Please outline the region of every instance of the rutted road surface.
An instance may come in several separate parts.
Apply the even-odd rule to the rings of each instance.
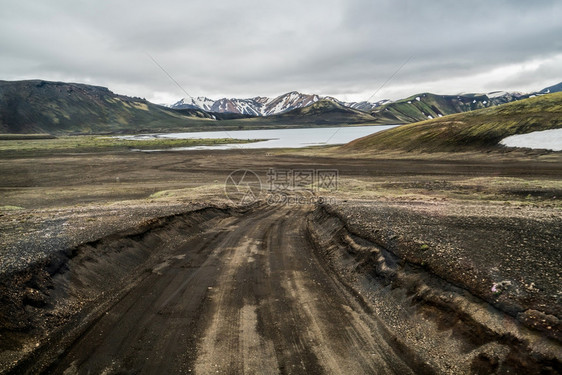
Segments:
[[[315,255],[306,235],[306,217],[312,206],[260,208],[242,216],[222,219],[214,228],[207,230],[181,246],[173,256],[156,267],[88,329],[47,372],[68,374],[119,373],[166,374],[178,373],[219,374],[377,374],[393,373],[406,374],[413,372],[388,345],[378,332],[377,323],[330,273]]]

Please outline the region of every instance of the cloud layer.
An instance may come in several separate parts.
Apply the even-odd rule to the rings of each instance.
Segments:
[[[553,0],[536,2],[507,0],[459,2],[444,1],[341,0],[227,1],[114,1],[56,0],[48,2],[3,0],[0,18],[0,79],[10,80],[36,78],[90,83],[107,86],[115,92],[143,97],[158,102],[171,102],[185,95],[148,56],[153,57],[188,93],[195,96],[228,97],[273,96],[292,90],[336,96],[349,100],[366,100],[395,72],[394,77],[375,95],[374,99],[397,98],[423,91],[450,93],[462,91],[489,91],[501,89],[531,91],[562,81],[562,2]],[[396,74],[397,69],[408,59],[407,64]]]

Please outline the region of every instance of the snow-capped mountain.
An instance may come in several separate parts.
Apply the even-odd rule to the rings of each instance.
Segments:
[[[238,99],[234,98],[230,99],[224,98],[216,101],[205,97],[189,98],[185,98],[169,106],[174,109],[193,108],[202,109],[209,112],[228,113],[236,113],[257,116],[265,116],[277,114],[299,108],[303,108],[324,99],[330,100],[347,107],[360,110],[368,111],[390,101],[384,100],[376,103],[360,102],[344,102],[332,97],[324,97],[313,94],[305,94],[293,91],[274,98],[262,97],[257,97],[245,99]]]
[[[176,109],[184,109],[189,108],[202,109],[209,112],[215,102],[208,98],[204,97],[190,98],[184,98],[169,107]]]

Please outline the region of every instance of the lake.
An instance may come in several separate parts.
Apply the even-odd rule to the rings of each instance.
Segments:
[[[281,148],[300,148],[312,146],[335,145],[347,143],[351,141],[380,131],[395,127],[398,125],[384,125],[380,126],[366,126],[344,127],[286,129],[248,130],[174,133],[162,134],[151,134],[124,136],[120,136],[121,139],[143,139],[164,138],[185,139],[189,138],[194,139],[216,139],[220,138],[247,139],[267,139],[264,141],[242,144],[228,144],[208,146],[183,147],[168,149],[166,150],[207,150],[240,149]]]

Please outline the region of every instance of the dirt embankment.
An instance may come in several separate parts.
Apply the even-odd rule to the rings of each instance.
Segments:
[[[78,335],[109,306],[124,295],[133,283],[137,283],[146,268],[166,257],[168,253],[216,221],[229,215],[229,210],[215,207],[208,207],[188,212],[149,220],[130,229],[70,248],[50,253],[24,269],[0,274],[0,365],[0,370],[11,371],[17,374],[20,369],[41,365],[35,361],[39,358],[48,358],[54,355],[45,353],[62,349]]]
[[[517,292],[520,280],[525,280],[525,266],[507,274],[520,276],[512,282],[491,283],[488,278],[480,278],[480,274],[512,264],[509,260],[494,264],[476,256],[475,260],[480,272],[449,268],[456,259],[466,255],[452,247],[451,262],[444,262],[436,256],[430,257],[423,252],[434,252],[437,244],[413,242],[424,230],[414,230],[405,224],[415,216],[411,213],[402,227],[381,225],[377,228],[368,228],[366,224],[378,219],[364,220],[370,210],[360,210],[356,207],[318,206],[309,221],[308,228],[312,242],[316,245],[317,253],[329,263],[330,267],[373,311],[396,349],[440,372],[451,373],[559,373],[562,369],[562,363],[559,319],[554,313],[560,312],[557,285],[546,285],[548,277],[541,279],[541,291],[546,294],[540,298],[530,293]],[[541,254],[539,260],[555,261],[556,255]],[[515,263],[525,263],[525,253],[514,251],[518,257]],[[506,241],[504,233],[496,227],[497,239]],[[495,287],[496,293],[487,294],[481,291]],[[462,239],[463,234],[454,231],[449,234]],[[521,228],[504,227],[503,231],[517,231]],[[472,237],[482,235],[473,226]],[[354,222],[358,215],[363,215],[363,220]],[[478,246],[473,252],[483,251]],[[403,211],[403,220],[408,215]]]

